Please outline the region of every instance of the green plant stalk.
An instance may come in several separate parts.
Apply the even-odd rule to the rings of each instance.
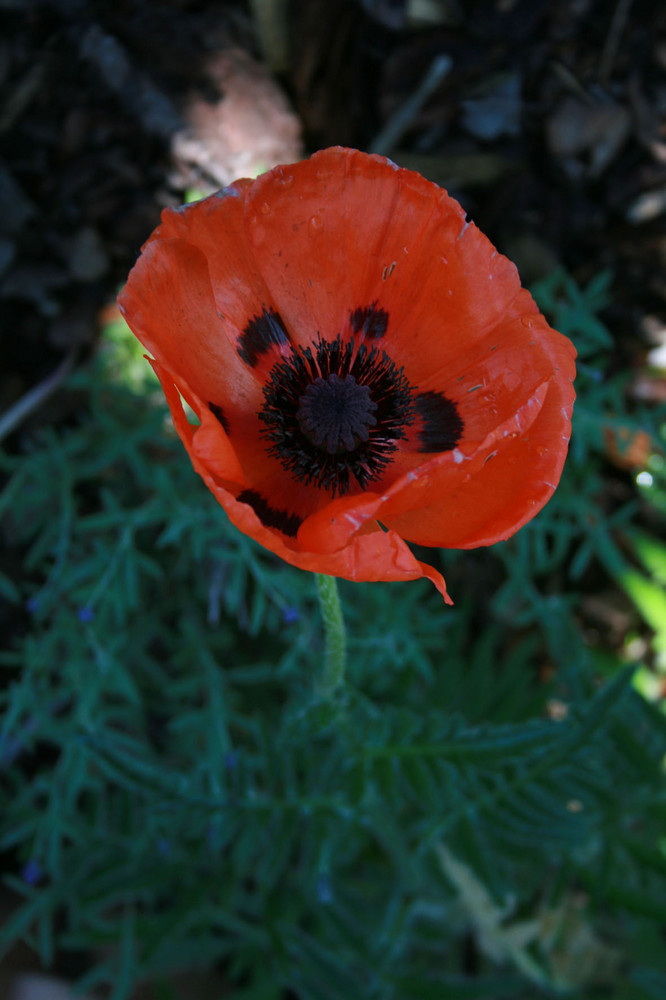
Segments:
[[[326,647],[323,671],[320,677],[318,686],[319,694],[323,700],[330,699],[340,688],[344,682],[346,659],[346,631],[339,596],[336,578],[323,574],[316,574],[318,592],[326,638]]]

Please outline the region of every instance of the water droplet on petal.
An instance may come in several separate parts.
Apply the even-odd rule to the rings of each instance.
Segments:
[[[321,233],[323,229],[323,221],[320,215],[317,214],[310,217],[308,229],[310,236],[315,237]]]
[[[533,317],[529,316],[521,316],[521,322],[525,327],[530,328],[533,326]]]
[[[264,202],[260,205],[259,210],[262,215],[267,215],[270,213],[271,209],[270,205],[266,202]]]

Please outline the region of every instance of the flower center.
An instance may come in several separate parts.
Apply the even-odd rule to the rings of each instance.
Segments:
[[[265,426],[261,434],[269,444],[268,451],[297,482],[314,485],[335,495],[343,496],[355,489],[363,490],[381,477],[415,415],[415,392],[403,372],[386,353],[363,343],[356,351],[352,341],[344,343],[339,335],[334,341],[319,340],[310,347],[296,349],[273,366],[264,389],[264,404],[258,416]]]
[[[301,398],[297,414],[298,423],[304,435],[319,448],[332,455],[353,451],[359,443],[369,441],[370,427],[376,425],[375,413],[378,405],[371,398],[369,385],[360,385],[351,373],[342,378],[332,372],[327,379],[319,377],[307,387]]]

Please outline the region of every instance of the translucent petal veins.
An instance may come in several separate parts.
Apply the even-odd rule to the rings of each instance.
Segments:
[[[318,340],[312,347],[300,348],[274,365],[264,390],[265,403],[258,417],[265,424],[264,437],[269,443],[269,452],[296,481],[330,491],[333,496],[344,496],[356,487],[363,489],[381,476],[397,447],[397,441],[405,437],[405,429],[414,419],[414,392],[401,368],[397,367],[384,351],[362,344],[356,351],[353,341],[344,343],[339,336],[333,341]]]
[[[237,350],[242,360],[251,367],[256,367],[260,357],[268,351],[273,345],[283,345],[289,343],[289,338],[282,319],[278,313],[273,310],[264,310],[261,315],[255,316],[247,325],[239,338]]]

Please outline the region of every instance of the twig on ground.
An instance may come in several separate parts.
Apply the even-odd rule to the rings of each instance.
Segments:
[[[37,409],[54,393],[71,371],[74,363],[75,351],[70,351],[65,357],[59,366],[46,378],[31,389],[24,395],[0,417],[0,442],[18,427],[29,415]]]

